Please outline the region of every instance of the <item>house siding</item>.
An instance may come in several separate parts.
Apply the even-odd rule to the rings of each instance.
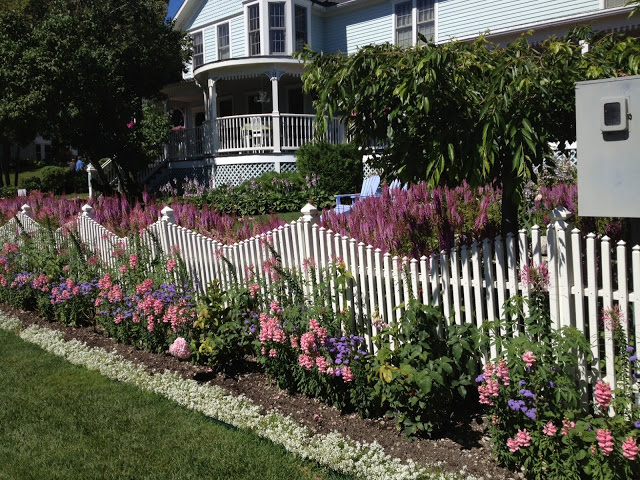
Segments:
[[[230,20],[230,34],[231,52],[232,58],[246,57],[245,27],[244,16],[240,15]]]
[[[216,26],[205,29],[203,33],[204,51],[204,62],[207,63],[217,60],[216,35]]]
[[[381,4],[369,6],[365,9],[360,9],[334,15],[325,19],[324,40],[324,51],[333,53],[339,52],[355,53],[357,48],[374,43],[378,44],[392,41],[392,3],[386,2]]]
[[[600,9],[599,0],[538,0],[534,2],[526,0],[441,0],[438,4],[438,41],[443,42],[453,38],[458,38],[472,36],[486,31],[517,27],[523,25],[596,11]]]
[[[319,52],[324,51],[324,43],[325,31],[324,18],[319,16],[312,13],[311,15],[310,36],[310,42],[311,48],[315,51]]]
[[[186,30],[197,29],[197,28],[223,18],[243,12],[242,0],[220,0],[212,1],[203,0],[190,19],[184,27]]]

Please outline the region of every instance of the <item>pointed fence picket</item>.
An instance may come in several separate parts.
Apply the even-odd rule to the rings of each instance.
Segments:
[[[159,220],[147,228],[138,242],[117,236],[93,220],[93,208],[84,206],[74,227],[67,225],[105,264],[115,268],[119,249],[146,246],[154,257],[161,253],[177,252],[182,257],[193,286],[201,294],[211,281],[218,281],[224,289],[237,282],[249,283],[262,278],[269,284],[273,281],[273,265],[279,260],[283,268],[299,271],[305,280],[304,292],[310,302],[323,302],[334,311],[346,313],[347,327],[362,333],[370,350],[375,351],[374,337],[378,334],[380,325],[401,322],[408,301],[412,298],[441,309],[447,322],[471,323],[481,327],[485,322],[505,315],[504,302],[515,295],[530,296],[530,287],[521,277],[526,268],[547,263],[549,273],[549,309],[554,328],[570,326],[582,331],[590,343],[592,361],[580,357],[578,372],[582,382],[585,401],[596,380],[603,379],[616,386],[613,362],[615,352],[612,332],[603,326],[602,311],[619,308],[630,347],[640,348],[640,245],[631,249],[622,241],[613,246],[607,236],[598,239],[594,234],[585,235],[570,226],[570,212],[562,208],[552,211],[552,223],[546,227],[547,253],[539,227],[534,226],[529,235],[524,231],[451,249],[417,259],[400,258],[318,225],[318,210],[308,204],[299,219],[274,230],[231,245],[227,245],[177,225],[172,210],[166,206]],[[32,218],[29,206],[25,205],[0,231],[2,239],[19,238],[22,233],[35,234],[42,230]],[[494,339],[523,334],[519,326],[490,333]],[[485,361],[500,355],[498,343],[494,343],[485,355]],[[350,274],[344,279],[336,268],[341,262]],[[64,234],[64,228],[53,233],[56,243]],[[38,241],[47,241],[41,234]]]

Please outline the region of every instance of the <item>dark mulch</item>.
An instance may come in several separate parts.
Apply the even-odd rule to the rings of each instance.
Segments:
[[[489,443],[481,416],[473,408],[460,413],[458,422],[442,438],[409,440],[397,430],[393,421],[388,419],[362,419],[356,414],[342,414],[337,409],[323,404],[317,400],[298,395],[291,395],[277,388],[257,366],[249,362],[246,372],[232,376],[212,373],[209,369],[179,360],[167,354],[154,354],[117,343],[101,334],[99,330],[92,327],[75,328],[47,321],[31,312],[18,311],[2,305],[2,310],[21,320],[26,325],[35,324],[64,332],[66,340],[77,339],[93,347],[99,347],[116,352],[126,359],[145,366],[151,371],[162,372],[169,370],[176,372],[185,378],[220,386],[235,395],[242,394],[267,410],[274,409],[319,433],[328,433],[336,431],[357,441],[369,442],[378,441],[390,455],[404,460],[410,458],[420,463],[441,463],[444,469],[451,472],[459,472],[464,469],[469,474],[486,479],[500,480],[522,478],[520,474],[502,468],[493,460]]]

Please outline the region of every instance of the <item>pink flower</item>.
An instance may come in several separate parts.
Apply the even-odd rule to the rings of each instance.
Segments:
[[[270,349],[269,353],[269,357],[273,357],[272,358],[277,356],[277,353],[275,349]]]
[[[565,418],[563,422],[562,430],[561,431],[562,435],[568,435],[569,431],[575,428],[575,422],[571,421],[570,420]]]
[[[325,357],[323,356],[319,356],[315,358],[316,364],[317,368],[318,366],[318,371],[324,374],[327,370],[327,362]]]
[[[526,350],[522,357],[522,359],[525,363],[527,367],[528,368],[532,367],[536,362],[536,358],[532,351],[528,350]]]
[[[622,444],[622,448],[623,454],[628,460],[633,461],[635,460],[638,454],[638,447],[635,439],[631,436],[626,438],[625,439]]]
[[[302,355],[299,355],[299,364],[304,368],[308,370],[310,370],[314,367],[315,363],[312,357],[309,356],[304,354],[300,354]]]
[[[183,337],[177,337],[169,348],[169,353],[174,356],[180,359],[188,359],[191,355],[191,351],[187,342]]]
[[[129,266],[131,269],[135,269],[138,264],[138,258],[136,254],[131,254],[129,260]]]
[[[169,259],[167,262],[167,271],[170,273],[174,270],[177,265],[177,261],[173,259]]]
[[[503,385],[508,386],[510,383],[509,372],[507,362],[504,360],[500,360],[496,366],[496,376],[502,380]]]
[[[611,331],[614,331],[621,327],[621,323],[624,319],[624,315],[621,310],[619,306],[615,306],[608,309],[603,308],[602,312],[602,316],[603,322],[606,328]]]
[[[506,443],[507,447],[509,448],[510,452],[514,453],[515,452],[522,448],[530,446],[531,439],[530,435],[526,429],[522,430],[519,430],[514,438],[509,438]]]
[[[594,395],[597,403],[601,410],[605,411],[609,406],[611,402],[612,396],[611,388],[609,383],[598,380],[596,386]]]
[[[613,437],[609,429],[598,429],[596,433],[596,437],[598,442],[598,444],[602,451],[603,455],[607,456],[611,454],[614,448]],[[637,448],[636,451],[637,454]]]
[[[256,298],[258,291],[259,293],[260,288],[259,284],[255,283],[249,285],[248,289],[252,298]]]
[[[349,366],[346,366],[342,368],[342,377],[344,382],[346,383],[350,382],[354,380],[354,376]]]
[[[548,436],[554,436],[557,432],[557,427],[552,423],[554,422],[550,421],[543,427],[543,433]]]
[[[296,335],[292,335],[290,338],[290,342],[292,350],[293,349],[297,349],[298,347],[298,338]]]

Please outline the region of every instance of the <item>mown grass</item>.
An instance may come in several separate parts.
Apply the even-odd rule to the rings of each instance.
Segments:
[[[232,479],[327,479],[348,478],[295,458],[277,445],[180,407],[163,398],[108,379],[97,373],[70,364],[6,332],[0,331],[0,465],[0,479]]]

